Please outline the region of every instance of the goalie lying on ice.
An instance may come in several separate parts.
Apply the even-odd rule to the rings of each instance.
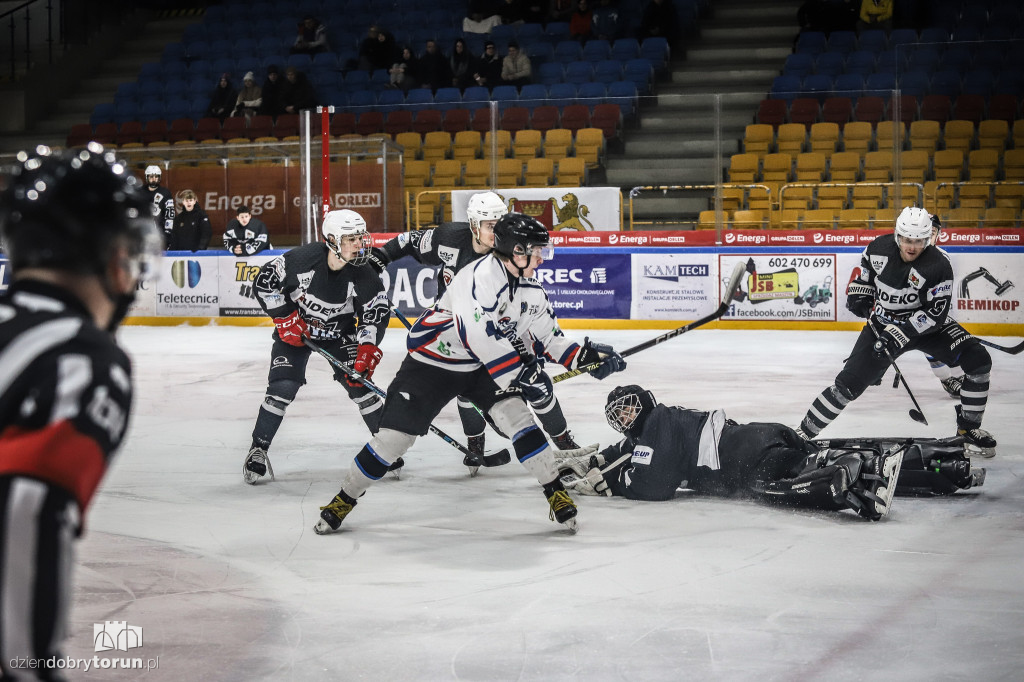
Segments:
[[[651,392],[635,385],[617,387],[609,394],[604,413],[610,425],[625,436],[622,441],[597,453],[597,446],[555,453],[564,485],[579,492],[649,501],[670,500],[680,487],[715,496],[745,495],[767,502],[826,510],[851,509],[869,520],[878,520],[888,514],[902,467],[909,484],[899,487],[902,494],[944,494],[983,483],[984,469],[972,473],[960,447],[943,447],[941,440],[916,443],[912,440],[878,439],[820,442],[804,440],[792,428],[776,423],[739,424],[726,418],[722,409],[708,412],[658,404]]]

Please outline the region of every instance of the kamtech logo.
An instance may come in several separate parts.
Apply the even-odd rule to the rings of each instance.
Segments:
[[[676,283],[681,283],[689,278],[706,277],[709,275],[709,266],[706,264],[680,264],[655,265],[644,265],[642,269],[643,276],[646,277]]]
[[[194,288],[199,284],[201,277],[201,267],[199,262],[195,260],[179,260],[173,262],[171,268],[171,274],[172,280],[178,288]]]
[[[99,652],[115,650],[126,651],[143,646],[143,632],[142,627],[128,625],[126,621],[107,621],[101,624],[97,623],[93,625],[94,651]]]

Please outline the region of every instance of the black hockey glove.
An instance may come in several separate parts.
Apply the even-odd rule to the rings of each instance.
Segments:
[[[379,274],[383,273],[387,266],[391,261],[387,254],[381,249],[377,247],[371,247],[369,255],[369,259],[367,264],[375,270]]]
[[[889,323],[882,326],[880,330],[876,327],[878,331],[878,340],[875,344],[875,352],[881,354],[885,348],[894,356],[898,355],[910,341],[910,336],[904,328],[904,325],[900,325]]]
[[[875,298],[876,292],[874,287],[856,282],[852,282],[847,289],[847,301],[846,306],[849,311],[857,317],[868,318],[875,303]]]
[[[524,399],[532,404],[541,403],[549,401],[553,394],[553,386],[550,377],[544,372],[542,364],[535,358],[531,358],[521,369],[512,383],[520,388]]]
[[[590,372],[598,380],[602,380],[614,373],[626,369],[626,363],[622,356],[609,345],[589,342],[589,338],[585,338],[585,342],[577,355],[576,368],[600,362],[600,366]]]

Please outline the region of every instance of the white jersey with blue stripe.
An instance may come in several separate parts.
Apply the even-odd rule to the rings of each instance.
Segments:
[[[523,365],[522,355],[531,353],[570,368],[581,346],[563,337],[543,286],[533,278],[512,276],[495,255],[489,255],[464,268],[457,274],[440,300],[421,315],[410,331],[407,343],[411,355],[416,360],[453,371],[470,372],[484,365],[499,387],[507,389]]]

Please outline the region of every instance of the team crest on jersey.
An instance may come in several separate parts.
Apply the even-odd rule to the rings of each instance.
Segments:
[[[419,247],[420,253],[425,253],[429,252],[431,247],[433,235],[433,231],[428,231],[423,234],[420,240]]]
[[[409,239],[409,233],[400,233],[397,238],[399,245],[403,247],[408,243]]]
[[[309,271],[307,272],[298,274],[297,277],[299,288],[303,290],[307,290],[308,289],[314,275],[314,271]]]
[[[650,465],[653,454],[653,448],[646,446],[636,446],[633,452],[631,460],[631,464],[637,464]]]
[[[922,276],[912,267],[908,275],[908,284],[912,287],[916,289],[920,289],[924,284],[924,280]]]
[[[439,246],[437,253],[439,259],[447,265],[451,267],[455,267],[458,257],[459,249],[446,246]]]
[[[451,268],[446,266],[442,270],[442,278],[447,289],[454,277],[454,272]]]
[[[885,267],[887,263],[888,259],[886,256],[876,255],[872,255],[870,258],[870,262],[873,269],[876,273],[881,273]]]

